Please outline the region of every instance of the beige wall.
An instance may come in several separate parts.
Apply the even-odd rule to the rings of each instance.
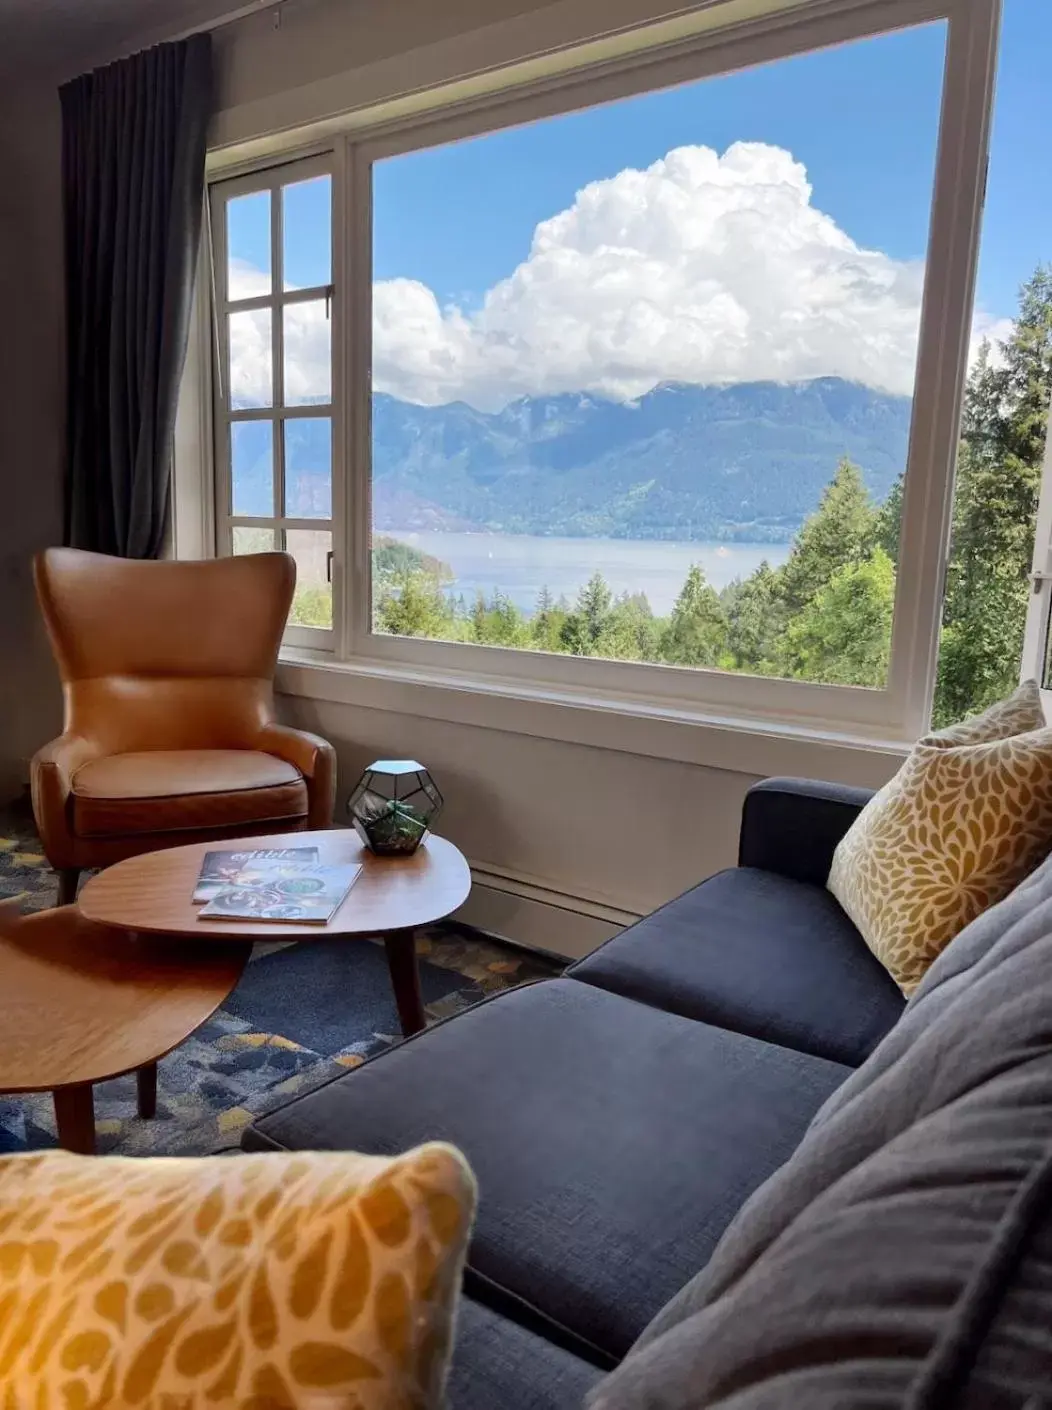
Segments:
[[[61,711],[57,680],[35,607],[30,576],[30,558],[37,549],[60,540],[63,415],[63,266],[61,236],[59,116],[57,98],[49,89],[6,100],[0,112],[0,169],[4,174],[0,213],[0,307],[3,311],[2,370],[0,377],[0,800],[15,794],[25,782],[28,756],[57,730]]]

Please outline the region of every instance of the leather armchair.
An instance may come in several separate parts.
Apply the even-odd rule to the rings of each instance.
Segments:
[[[198,562],[141,562],[56,547],[37,556],[33,565],[37,592],[61,678],[64,697],[64,733],[33,757],[31,779],[34,814],[45,854],[60,875],[60,903],[73,899],[81,869],[105,866],[132,855],[184,843],[331,826],[335,787],[335,752],[325,740],[275,721],[273,679],[280,642],[295,586],[295,563],[287,554],[269,553]]]

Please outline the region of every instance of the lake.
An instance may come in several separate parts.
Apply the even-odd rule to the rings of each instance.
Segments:
[[[786,561],[791,547],[787,544],[642,541],[620,539],[540,537],[502,534],[383,530],[385,534],[448,563],[457,579],[451,591],[472,601],[479,590],[488,597],[499,588],[521,609],[532,612],[542,588],[547,587],[555,599],[564,594],[569,601],[598,569],[615,594],[644,592],[657,616],[669,614],[692,564],[699,563],[711,585],[720,590],[735,578],[749,576],[764,558],[774,567]]]

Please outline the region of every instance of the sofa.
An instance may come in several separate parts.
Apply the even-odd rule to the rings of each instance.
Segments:
[[[254,1122],[241,1143],[250,1150],[345,1149],[388,1154],[436,1137],[459,1145],[477,1173],[480,1201],[466,1272],[449,1387],[450,1410],[568,1410],[587,1402],[605,1410],[756,1410],[777,1406],[1046,1406],[1052,1399],[1052,862],[958,936],[908,1004],[824,885],[834,849],[870,794],[863,790],[803,780],[771,779],[752,787],[743,805],[738,866],[714,876],[614,938],[561,976],[497,995]]]

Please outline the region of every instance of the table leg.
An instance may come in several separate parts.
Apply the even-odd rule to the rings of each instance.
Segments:
[[[137,1098],[138,1114],[140,1118],[147,1119],[155,1117],[157,1101],[157,1081],[158,1075],[156,1062],[145,1065],[137,1070]]]
[[[384,935],[384,943],[403,1035],[407,1037],[424,1029],[426,1024],[420,988],[419,974],[416,957],[414,932],[410,929],[390,932]]]
[[[61,1146],[72,1152],[91,1155],[95,1153],[95,1123],[92,1085],[87,1083],[58,1087],[53,1091],[58,1137]]]

